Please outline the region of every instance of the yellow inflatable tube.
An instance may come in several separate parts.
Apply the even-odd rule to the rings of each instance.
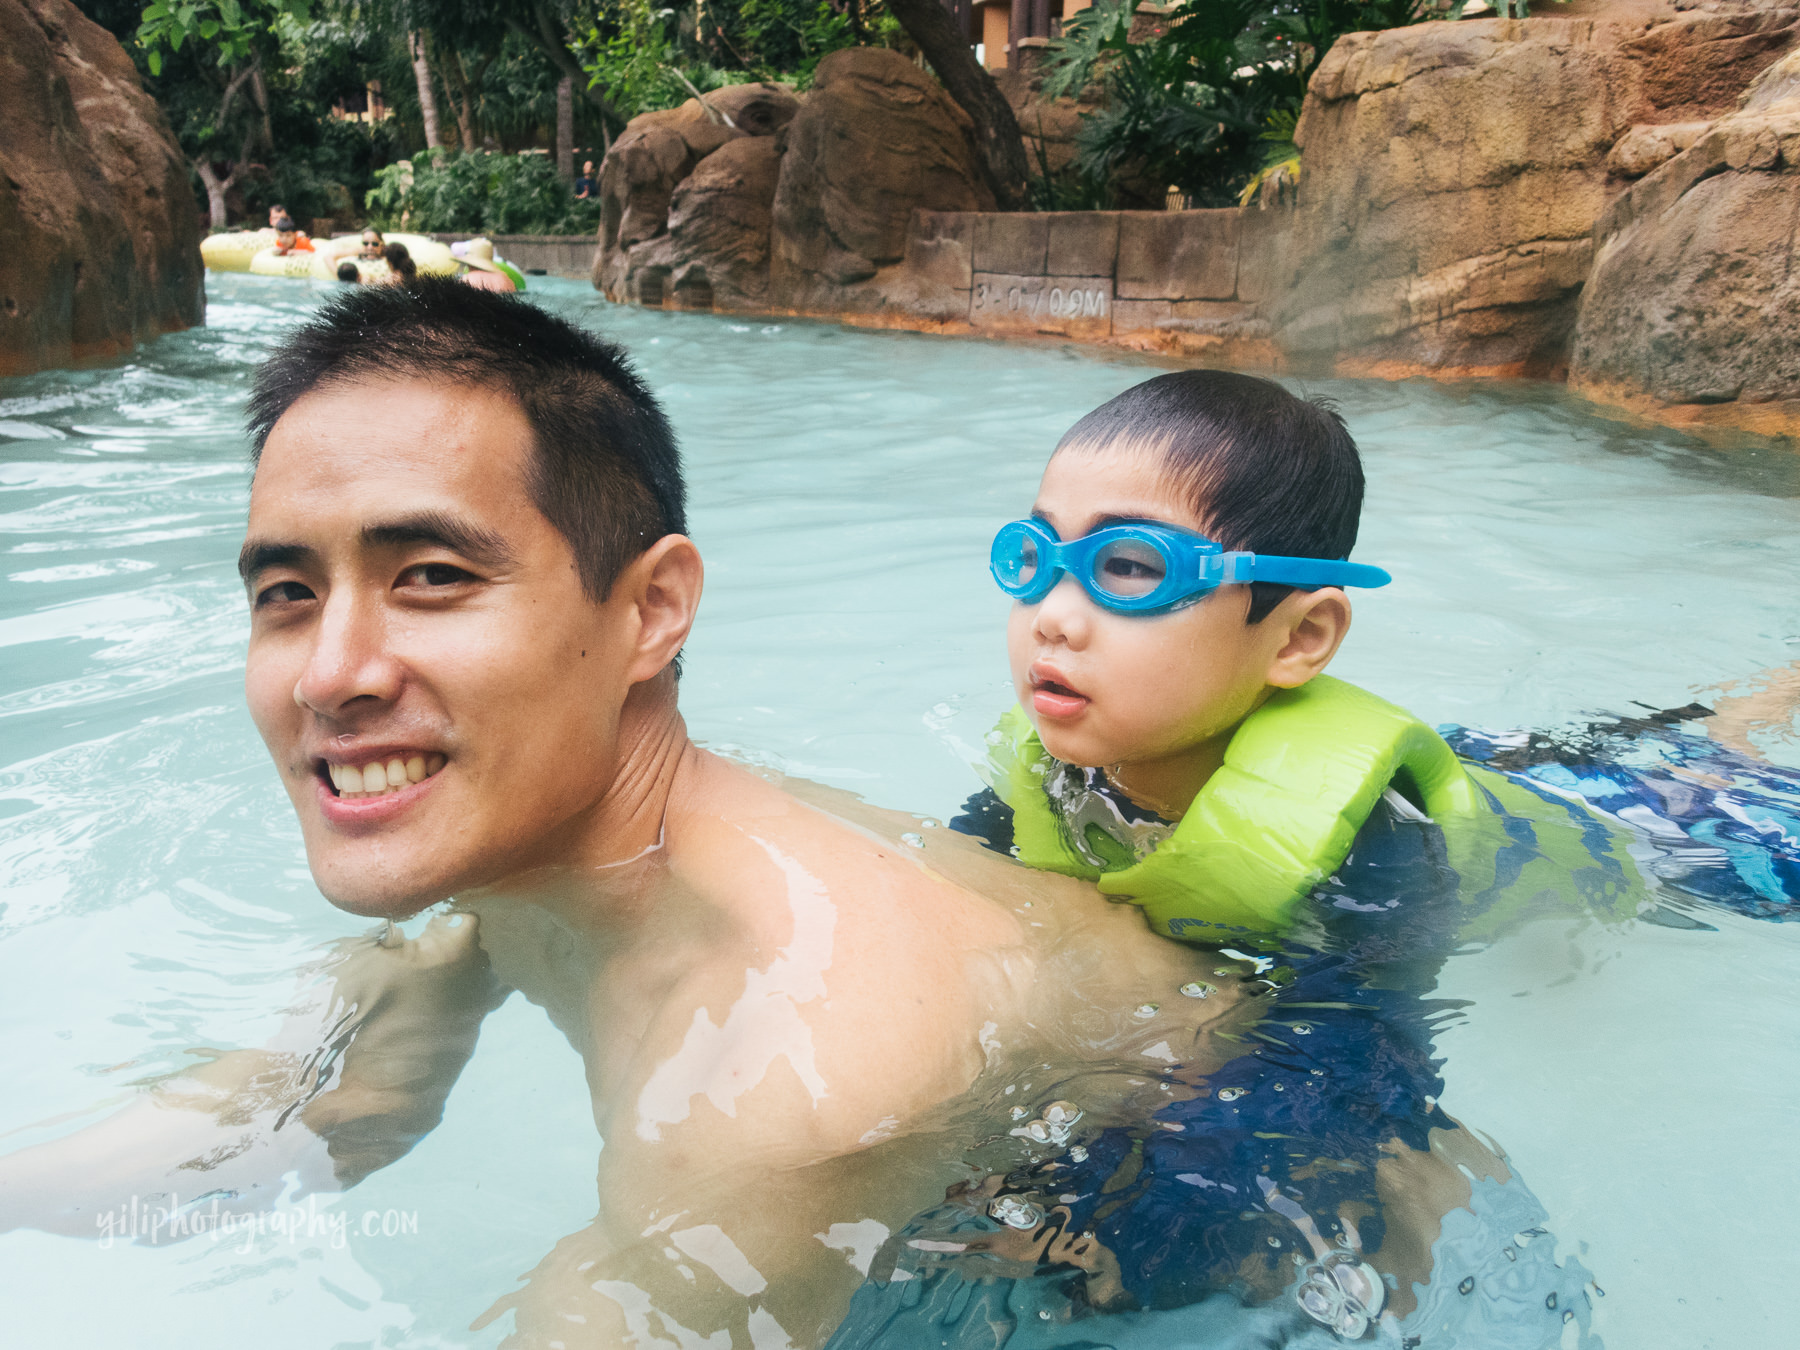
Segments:
[[[360,234],[350,234],[327,240],[314,241],[314,251],[277,255],[273,250],[275,231],[266,229],[212,234],[201,241],[201,254],[207,270],[249,272],[259,275],[335,281],[337,265],[346,256],[354,256],[360,248]],[[455,275],[461,266],[447,245],[424,235],[405,233],[385,234],[384,241],[405,244],[421,275]],[[388,276],[386,265],[358,260],[366,281]]]
[[[210,235],[203,239],[200,246],[204,265],[208,270],[244,272],[249,271],[252,259],[261,251],[274,245],[276,234],[271,228],[251,231],[237,231]]]
[[[256,275],[335,280],[338,262],[355,254],[360,245],[357,235],[315,243],[315,251],[277,255],[272,245],[256,253],[249,262],[248,270]],[[384,236],[385,242],[404,244],[421,275],[453,276],[462,266],[447,246],[427,236],[397,233]],[[369,267],[358,258],[359,268]],[[365,272],[365,281],[374,279]]]

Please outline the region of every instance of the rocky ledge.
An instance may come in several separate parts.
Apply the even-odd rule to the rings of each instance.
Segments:
[[[139,341],[202,322],[204,303],[199,221],[185,161],[162,114],[143,89],[131,61],[113,37],[65,0],[0,0],[0,107],[6,110],[0,135],[0,376],[113,357],[127,352]]]
[[[1571,377],[1578,389],[1663,419],[1800,434],[1800,371],[1788,288],[1789,230],[1800,196],[1789,143],[1800,144],[1799,10],[1744,5],[1635,16],[1432,23],[1341,39],[1314,77],[1299,126],[1304,168],[1296,191],[1240,210],[995,215],[975,173],[966,119],[932,79],[890,51],[852,50],[829,57],[803,100],[773,86],[741,86],[633,123],[602,170],[605,219],[594,280],[613,300],[821,317],[951,332],[1052,336],[1175,353],[1226,364],[1345,374]]]

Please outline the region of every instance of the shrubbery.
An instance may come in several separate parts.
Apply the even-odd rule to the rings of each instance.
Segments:
[[[1076,171],[1088,195],[1116,206],[1160,206],[1166,188],[1176,188],[1198,206],[1227,206],[1251,188],[1266,169],[1294,163],[1293,128],[1310,78],[1337,39],[1350,32],[1392,28],[1460,13],[1462,0],[1187,0],[1161,18],[1161,32],[1140,42],[1129,40],[1138,0],[1101,0],[1069,18],[1048,53],[1044,94],[1056,98],[1098,83],[1105,96],[1099,110],[1085,115],[1077,143]]]
[[[494,234],[591,234],[598,228],[599,204],[596,199],[576,200],[569,182],[560,176],[548,155],[510,155],[478,151],[424,153],[375,172],[375,184],[365,200],[371,223],[382,229],[404,229],[424,233],[448,231]]]

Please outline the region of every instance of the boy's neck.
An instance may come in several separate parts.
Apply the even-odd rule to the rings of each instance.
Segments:
[[[1165,758],[1106,766],[1105,771],[1108,781],[1136,804],[1170,821],[1180,821],[1207,782],[1223,763],[1224,751],[1231,737],[1227,734]]]
[[[1181,821],[1203,788],[1223,764],[1227,748],[1245,719],[1241,718],[1214,736],[1165,756],[1105,766],[1108,781],[1138,805],[1170,821]],[[1254,706],[1259,708],[1272,690],[1265,690]]]

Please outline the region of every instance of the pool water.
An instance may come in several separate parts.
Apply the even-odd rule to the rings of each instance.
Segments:
[[[296,825],[241,703],[245,608],[233,567],[248,485],[238,407],[266,342],[326,293],[304,282],[212,276],[207,328],[162,339],[125,365],[0,383],[0,1026],[5,1049],[0,1151],[10,1152],[98,1120],[195,1047],[253,1045],[273,1033],[300,964],[361,923],[330,908],[310,885]],[[1154,362],[1053,345],[997,344],[610,307],[583,284],[533,279],[533,297],[629,346],[681,431],[709,585],[682,686],[683,707],[698,740],[940,819],[973,789],[975,746],[1010,699],[1001,637],[1006,605],[984,573],[995,525],[1025,512],[1047,449],[1080,413],[1160,369]],[[1681,705],[1800,658],[1800,455],[1755,441],[1719,448],[1602,419],[1555,387],[1313,382],[1338,401],[1363,450],[1370,488],[1357,558],[1390,568],[1394,585],[1356,598],[1358,624],[1333,670],[1442,724],[1556,728],[1596,711]],[[1800,1184],[1791,1124],[1800,1114],[1800,927],[1717,911],[1710,931],[1561,918],[1456,952],[1435,993],[1463,1005],[1437,1027],[1446,1109],[1497,1142],[1548,1211],[1557,1242],[1603,1285],[1592,1331],[1613,1347],[1774,1345],[1788,1334],[1788,1199]],[[343,1226],[170,1244],[0,1233],[0,1322],[9,1343],[156,1347],[237,1340],[270,1346],[491,1346],[506,1328],[468,1325],[592,1211],[595,1135],[578,1058],[536,1009],[516,998],[493,1015],[437,1129],[409,1155],[345,1195],[313,1202]],[[1761,743],[1777,762],[1796,762],[1796,741],[1776,728]]]

